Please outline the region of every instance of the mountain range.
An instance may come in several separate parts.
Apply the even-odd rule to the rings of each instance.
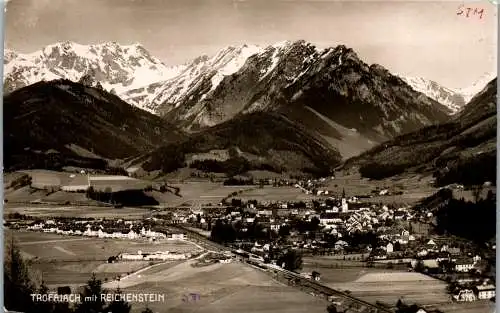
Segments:
[[[225,48],[213,56],[203,56],[179,66],[169,68],[139,45],[123,46],[113,43],[85,46],[70,42],[55,44],[31,54],[20,54],[6,50],[4,64],[5,113],[7,169],[42,166],[60,167],[64,166],[99,167],[112,164],[140,167],[147,171],[170,172],[182,167],[189,167],[199,170],[237,173],[257,169],[285,172],[328,173],[343,160],[355,157],[368,150],[379,149],[378,145],[436,124],[444,125],[468,112],[464,107],[471,89],[460,93],[426,80],[399,77],[378,64],[367,65],[352,49],[342,45],[321,50],[304,41],[284,41],[265,47],[246,45]]]
[[[105,89],[133,105],[156,114],[190,132],[217,125],[242,114],[254,112],[276,112],[313,130],[338,149],[343,158],[351,157],[389,138],[433,123],[447,120],[453,110],[415,90],[398,77],[393,75],[380,65],[369,65],[363,62],[352,49],[342,46],[320,50],[305,41],[284,41],[265,47],[246,45],[225,48],[213,56],[201,56],[186,64],[169,68],[152,56],[140,45],[123,46],[113,43],[85,46],[70,42],[51,45],[38,52],[25,55],[6,50],[4,88],[8,92],[41,80],[60,78],[78,81],[84,76],[91,78]]]
[[[400,75],[399,76],[415,90],[423,93],[432,99],[446,106],[455,114],[462,110],[466,104],[492,80],[496,78],[496,74],[490,73],[486,73],[468,88],[456,89],[447,88],[434,81],[419,77],[407,77]]]
[[[112,42],[90,45],[84,45],[67,41],[47,46],[40,50],[29,54],[21,54],[9,49],[4,49],[4,92],[9,92],[43,80],[64,79],[78,81],[84,73],[88,73],[107,90],[118,95],[127,102],[154,113],[160,114],[182,105],[197,94],[204,98],[209,97],[226,77],[236,74],[250,58],[256,57],[269,68],[262,67],[261,77],[268,76],[282,62],[286,62],[288,56],[285,52],[299,43],[310,48],[307,53],[303,54],[304,62],[309,64],[314,63],[318,55],[328,54],[331,49],[320,50],[302,41],[295,42],[285,41],[266,47],[260,47],[255,45],[229,46],[213,56],[203,55],[189,62],[176,66],[167,66],[153,56],[141,44],[123,45]],[[456,112],[497,75],[487,73],[471,87],[458,90],[444,87],[437,83],[423,78],[399,76],[414,89],[425,94],[432,99],[448,107],[452,112]]]

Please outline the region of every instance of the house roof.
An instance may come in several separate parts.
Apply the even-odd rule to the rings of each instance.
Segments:
[[[486,285],[482,285],[476,286],[476,289],[479,291],[489,291],[494,290],[496,289],[494,285],[488,284]]]
[[[320,215],[320,219],[334,219],[339,217],[339,214],[334,212],[331,212],[327,213],[321,213]]]
[[[466,258],[462,258],[460,259],[456,259],[458,260],[454,263],[457,265],[467,265],[472,264],[475,262],[471,259]]]

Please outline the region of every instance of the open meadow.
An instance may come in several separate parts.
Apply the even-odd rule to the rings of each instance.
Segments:
[[[419,273],[398,271],[383,271],[373,272],[367,271],[362,275],[351,282],[338,282],[328,283],[324,282],[327,286],[344,291],[348,291],[354,296],[372,303],[379,301],[393,306],[401,297],[405,302],[412,303],[417,303],[422,305],[439,304],[450,302],[450,297],[446,291],[446,283],[440,281]]]
[[[363,276],[367,274],[371,274],[391,272],[402,272],[395,270],[388,270],[375,268],[355,267],[329,268],[307,265],[303,265],[301,272],[310,273],[313,271],[319,272],[321,276],[321,283],[327,285],[335,283],[349,283],[355,281]]]
[[[455,302],[431,306],[433,309],[437,309],[447,313],[492,313],[496,312],[496,307],[494,302],[485,300],[480,301],[468,302],[463,302],[459,303]]]
[[[75,189],[85,189],[89,184],[96,190],[104,191],[109,190],[114,192],[131,189],[143,189],[152,185],[152,182],[137,179],[126,176],[112,175],[93,175],[87,176],[86,174],[62,172],[47,170],[28,170],[12,173],[8,173],[4,175],[4,187],[9,187],[17,179],[26,174],[31,177],[31,186],[24,186],[20,188],[5,188],[5,198],[10,202],[30,202],[35,201],[68,203],[95,203],[95,201],[88,199],[84,193],[60,191],[55,191],[61,188],[62,190]]]
[[[246,190],[251,188],[255,188],[255,186],[225,186],[221,183],[213,183],[208,181],[206,182],[186,182],[178,184],[168,184],[171,186],[179,188],[179,194],[181,195],[176,204],[179,205],[190,205],[217,204],[224,198],[233,192],[242,190]]]
[[[147,303],[154,312],[245,312],[251,313],[270,312],[298,312],[324,313],[327,305],[326,301],[274,281],[266,274],[252,267],[236,262],[225,264],[219,263],[203,267],[192,267],[188,261],[161,271],[155,270],[148,274],[148,270],[126,278],[117,283],[113,282],[105,284],[105,288],[113,289],[119,286],[127,293],[138,293],[143,292],[165,294],[165,302]],[[201,296],[198,301],[183,302],[183,296],[190,293],[197,293]],[[132,304],[132,312],[139,312],[146,307],[144,303]]]
[[[302,272],[309,272],[316,271],[320,273],[321,277],[321,283],[332,288],[343,291],[347,291],[354,296],[369,302],[374,303],[378,301],[391,305],[395,305],[399,298],[408,303],[417,303],[423,305],[447,305],[450,301],[450,297],[447,293],[446,288],[446,283],[422,274],[413,272],[409,272],[405,269],[368,268],[363,266],[363,263],[358,261],[348,261],[338,260],[336,256],[304,257]],[[454,312],[456,311],[447,309],[443,312]]]
[[[335,194],[341,194],[344,189],[347,196],[366,195],[373,195],[373,197],[365,200],[372,202],[390,203],[409,204],[413,204],[437,191],[437,189],[431,185],[432,177],[415,175],[410,175],[404,178],[397,178],[381,180],[370,180],[362,177],[358,174],[354,175],[338,176],[334,179],[326,180],[327,188]],[[377,194],[371,194],[374,189],[382,190],[387,189],[397,191],[403,191],[403,195],[386,195],[382,196]]]
[[[96,273],[98,279],[112,279],[123,274],[131,273],[152,264],[152,262],[138,261],[119,262],[110,264],[106,263],[109,257],[124,253],[167,251],[183,253],[191,253],[202,250],[189,242],[185,241],[169,241],[155,242],[92,238],[32,232],[13,231],[12,234],[22,254],[31,261],[33,269],[39,274],[43,274],[44,281],[49,285],[72,285],[85,283],[90,278],[92,273]]]
[[[268,186],[267,185],[260,189],[257,185],[254,189],[242,192],[235,197],[243,200],[272,201],[304,201],[311,200],[317,198],[317,197],[311,194],[306,194],[298,188],[289,186],[278,187]]]
[[[150,209],[140,208],[131,208],[127,207],[121,208],[106,207],[86,206],[59,206],[37,205],[22,206],[13,204],[11,205],[7,204],[3,209],[4,216],[11,213],[19,213],[37,218],[58,217],[83,218],[108,218],[134,220],[142,219],[152,211]]]
[[[5,198],[9,203],[23,203],[38,202],[61,203],[74,203],[90,205],[96,205],[97,202],[87,198],[85,193],[67,192],[61,191],[51,192],[46,190],[33,188],[29,186],[25,186],[15,190],[7,190],[5,193]]]

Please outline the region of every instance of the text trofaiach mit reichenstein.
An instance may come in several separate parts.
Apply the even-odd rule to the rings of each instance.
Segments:
[[[104,294],[89,296],[85,297],[79,294],[63,294],[49,293],[47,294],[31,294],[33,301],[44,302],[68,302],[72,303],[91,302],[101,301],[102,302],[116,302],[120,301],[131,302],[164,302],[166,298],[164,294],[146,293],[133,293],[111,294]]]

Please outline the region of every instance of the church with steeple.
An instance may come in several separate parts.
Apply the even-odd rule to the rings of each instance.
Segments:
[[[341,205],[341,212],[344,213],[348,212],[348,205],[345,192],[345,190],[344,188],[342,192]]]

